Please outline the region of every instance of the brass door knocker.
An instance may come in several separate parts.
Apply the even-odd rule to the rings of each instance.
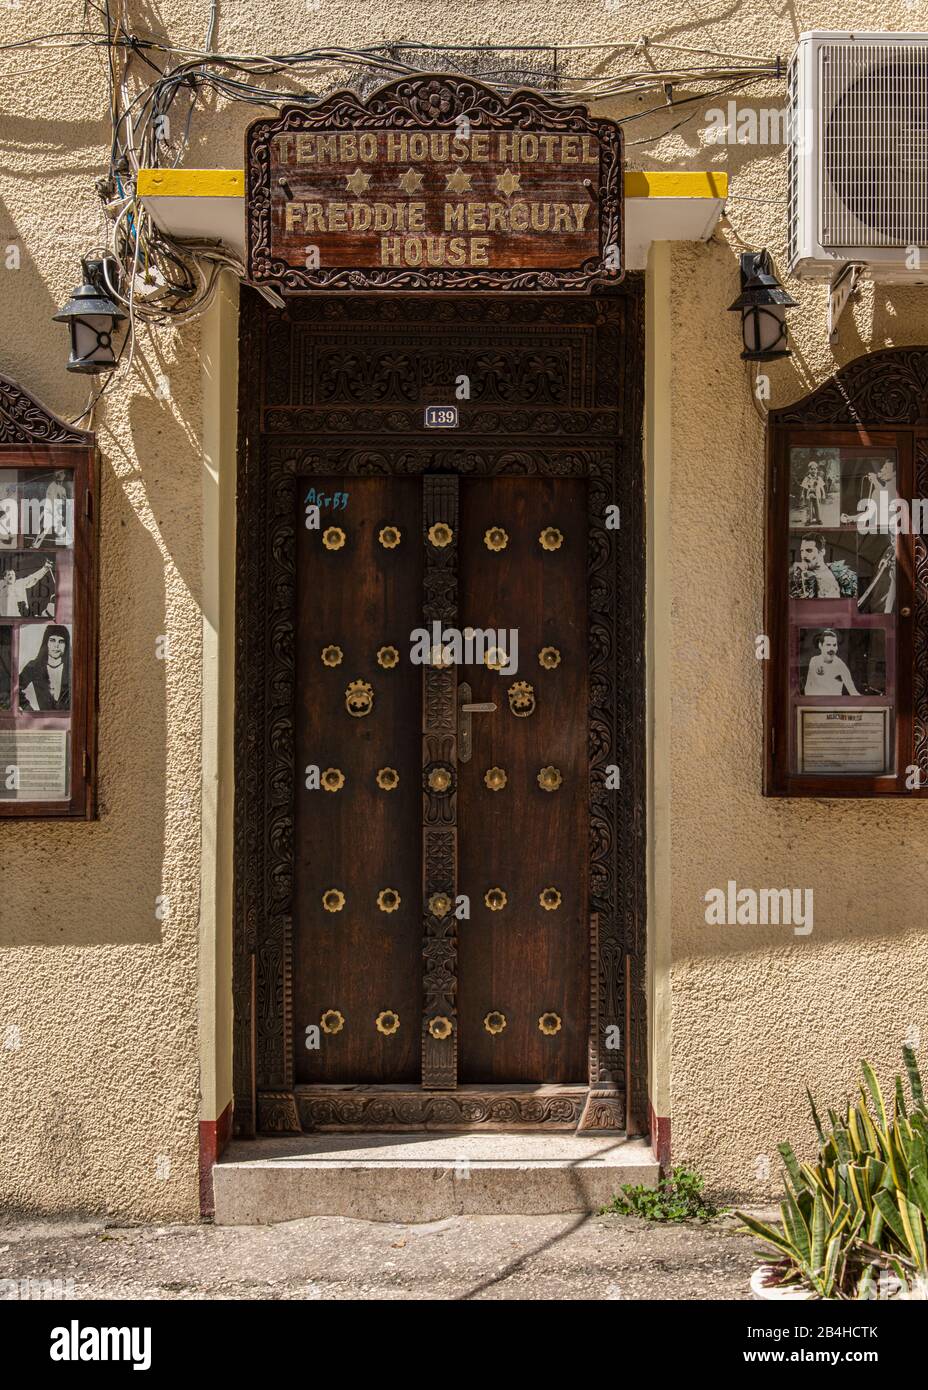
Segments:
[[[524,681],[519,681],[510,686],[507,693],[511,712],[517,717],[525,718],[534,713],[536,706],[535,694],[532,685]]]
[[[370,684],[359,679],[350,683],[345,692],[345,702],[348,713],[354,717],[362,717],[368,715],[373,709],[373,689]]]

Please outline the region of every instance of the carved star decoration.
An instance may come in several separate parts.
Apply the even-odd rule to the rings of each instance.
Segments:
[[[511,195],[514,191],[521,191],[521,173],[514,173],[507,167],[503,174],[496,176],[496,184],[497,190],[507,196]]]
[[[399,186],[402,191],[410,195],[420,191],[422,187],[423,178],[423,174],[414,170],[410,166],[399,180]]]
[[[346,177],[346,185],[348,190],[359,196],[366,191],[371,179],[371,175],[363,172],[358,167],[353,174]]]
[[[446,191],[457,192],[473,191],[471,185],[472,174],[466,173],[461,169],[457,168],[450,174],[446,175]]]

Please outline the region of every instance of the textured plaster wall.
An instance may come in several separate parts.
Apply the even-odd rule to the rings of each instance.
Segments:
[[[672,371],[648,411],[653,431],[650,477],[667,553],[654,556],[649,650],[663,683],[652,695],[652,794],[660,808],[651,926],[660,1026],[654,1032],[652,1074],[660,1113],[672,1113],[676,1152],[731,1188],[762,1190],[755,1162],[787,1134],[808,1141],[802,1094],[807,1081],[826,1102],[845,1095],[863,1052],[888,1076],[908,1028],[928,1029],[928,942],[920,909],[926,889],[927,807],[917,804],[764,801],[760,796],[761,672],[752,644],[762,625],[762,425],[750,400],[735,320],[724,312],[737,290],[737,251],[767,245],[782,268],[785,237],[785,157],[782,148],[706,145],[708,98],[627,126],[630,168],[725,168],[733,178],[727,219],[708,246],[675,246],[651,287],[668,319]],[[203,552],[202,407],[198,327],[141,333],[134,360],[96,410],[102,463],[100,822],[90,825],[0,824],[5,889],[0,900],[0,1031],[19,1026],[21,1046],[0,1048],[0,1204],[58,1210],[80,1207],[162,1219],[195,1215],[198,1103],[198,927],[201,838],[200,759],[203,568],[216,558]],[[22,269],[0,272],[0,366],[68,418],[84,408],[86,383],[65,376],[63,331],[49,319],[75,282],[78,256],[100,241],[100,210],[91,182],[105,167],[108,138],[106,75],[102,53],[3,54],[0,93],[0,246],[20,245]],[[789,54],[799,31],[815,27],[928,28],[928,4],[725,4],[718,0],[659,0],[652,5],[475,1],[451,4],[224,0],[217,46],[242,52],[411,38],[439,43],[593,43],[638,39],[767,57]],[[827,344],[823,289],[792,284],[794,358],[771,372],[773,405],[801,396],[842,361],[892,342],[928,342],[926,291],[867,290],[845,319],[836,353]],[[814,887],[815,931],[805,939],[766,929],[705,927],[702,893],[732,877],[742,884]],[[193,118],[189,166],[240,166],[248,109],[206,103]],[[153,24],[179,45],[203,43],[209,0],[163,0],[156,13],[130,0],[125,10],[143,32]],[[0,11],[2,40],[75,27],[74,4],[45,0],[42,6]],[[782,105],[784,84],[765,84],[723,100]],[[663,101],[654,93],[598,108],[602,114],[637,115]],[[559,66],[592,72],[599,56],[560,49]],[[159,634],[172,636],[170,661],[154,658]],[[170,894],[170,916],[156,920],[155,897]],[[653,63],[698,61],[651,49]],[[330,90],[335,73],[310,85]]]
[[[120,375],[96,412],[101,462],[99,821],[91,824],[0,822],[3,891],[0,897],[0,1208],[104,1210],[150,1218],[194,1218],[197,1212],[197,937],[199,834],[201,488],[198,326],[141,335],[131,369]],[[92,383],[65,374],[66,333],[49,319],[76,282],[79,255],[100,240],[100,211],[92,180],[104,170],[108,141],[104,71],[99,54],[55,57],[51,71],[34,52],[2,64],[23,77],[5,77],[0,88],[0,245],[20,247],[21,269],[0,271],[0,367],[68,419],[83,410]],[[3,39],[76,27],[74,5],[48,4],[0,12]],[[170,637],[170,660],[156,659],[156,637]],[[170,899],[165,920],[155,917],[158,895]]]
[[[668,471],[672,563],[667,627],[673,673],[669,727],[671,798],[672,1057],[670,1075],[675,1150],[718,1179],[744,1189],[757,1185],[765,1154],[777,1174],[775,1143],[787,1135],[811,1143],[804,1092],[807,1083],[825,1105],[842,1100],[854,1078],[859,1057],[868,1056],[886,1079],[901,1062],[901,1043],[912,1028],[928,1031],[928,946],[923,909],[928,882],[928,806],[918,801],[765,800],[760,794],[762,760],[761,663],[754,658],[755,638],[763,629],[763,431],[737,360],[737,318],[707,335],[705,325],[725,302],[720,290],[731,275],[731,249],[721,237],[717,245],[676,247],[672,257],[672,437]],[[731,879],[745,887],[797,887],[814,889],[814,930],[800,938],[784,927],[710,927],[704,923],[704,892]],[[924,307],[915,293],[883,290],[868,295],[844,330],[839,361],[872,347],[928,341]],[[832,365],[823,345],[824,306],[804,292],[804,311],[794,314],[796,361],[771,373],[775,403],[803,394],[806,372],[825,375]]]

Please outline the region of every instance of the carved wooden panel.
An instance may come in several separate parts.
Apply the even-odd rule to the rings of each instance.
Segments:
[[[422,733],[423,784],[422,791],[423,838],[424,986],[422,1029],[422,1082],[425,1087],[452,1088],[457,1085],[457,921],[454,908],[457,892],[456,770],[457,694],[457,667],[430,664],[423,666]],[[421,535],[425,553],[423,620],[430,635],[435,622],[440,630],[457,622],[457,583],[459,520],[458,478],[452,475],[425,476]],[[435,777],[449,776],[448,787],[433,789]]]
[[[95,438],[93,434],[75,427],[58,418],[20,385],[0,373],[0,445],[72,445],[93,446]]]
[[[299,1087],[295,1094],[295,1108],[305,1130],[368,1131],[373,1129],[423,1131],[538,1129],[576,1130],[586,1102],[586,1088],[540,1087],[509,1091],[475,1088],[464,1091],[388,1090],[364,1093],[333,1087],[322,1091]],[[272,1116],[282,1132],[293,1124],[293,1108],[281,1097]]]
[[[485,328],[482,347],[473,341],[465,354],[449,341],[442,325],[430,325],[416,351],[409,351],[406,333],[384,334],[375,348],[342,345],[338,333],[301,332],[297,340],[300,359],[295,387],[298,405],[331,408],[341,405],[421,404],[454,399],[458,377],[467,376],[470,401],[479,406],[516,402],[545,406],[569,406],[580,393],[583,337],[575,330],[561,338],[546,338],[545,343],[514,350],[504,330]]]
[[[770,424],[777,425],[888,426],[928,426],[928,347],[886,349],[865,355],[842,367],[827,381],[809,395],[790,405],[770,412]]]

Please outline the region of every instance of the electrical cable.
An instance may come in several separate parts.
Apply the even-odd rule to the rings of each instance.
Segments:
[[[692,46],[653,43],[646,37],[619,43],[592,43],[480,45],[419,43],[406,40],[357,48],[334,45],[274,54],[214,52],[218,18],[218,0],[210,0],[204,48],[190,48],[131,31],[124,0],[83,0],[83,28],[54,31],[0,45],[0,54],[30,48],[43,53],[103,50],[111,131],[109,175],[98,180],[108,244],[100,254],[108,293],[127,312],[129,323],[119,357],[129,343],[128,368],[133,360],[139,322],[185,322],[200,315],[209,304],[224,267],[245,279],[242,261],[219,243],[174,238],[156,226],[135,193],[139,169],[167,164],[177,167],[189,148],[193,121],[205,95],[275,111],[285,105],[317,103],[330,88],[336,70],[360,69],[383,80],[420,77],[433,69],[419,65],[433,55],[469,54],[473,80],[491,80],[498,91],[510,95],[530,85],[543,90],[547,99],[559,105],[610,101],[662,89],[671,93],[665,104],[616,118],[622,126],[763,82],[783,80],[782,61]],[[560,58],[595,53],[597,65],[637,59],[618,75],[570,73]],[[657,134],[627,143],[652,144],[694,119],[694,111]],[[175,105],[184,93],[190,97],[178,135],[170,134]],[[674,99],[672,88],[697,84],[707,89],[699,94]],[[518,64],[518,55],[550,56],[547,65]],[[305,80],[311,73],[321,78],[322,94],[306,89]],[[481,63],[482,54],[514,59],[513,65]],[[82,420],[110,386],[111,373],[84,413]],[[0,72],[0,78],[20,75],[15,68]],[[658,55],[658,64],[646,64],[652,53]]]

